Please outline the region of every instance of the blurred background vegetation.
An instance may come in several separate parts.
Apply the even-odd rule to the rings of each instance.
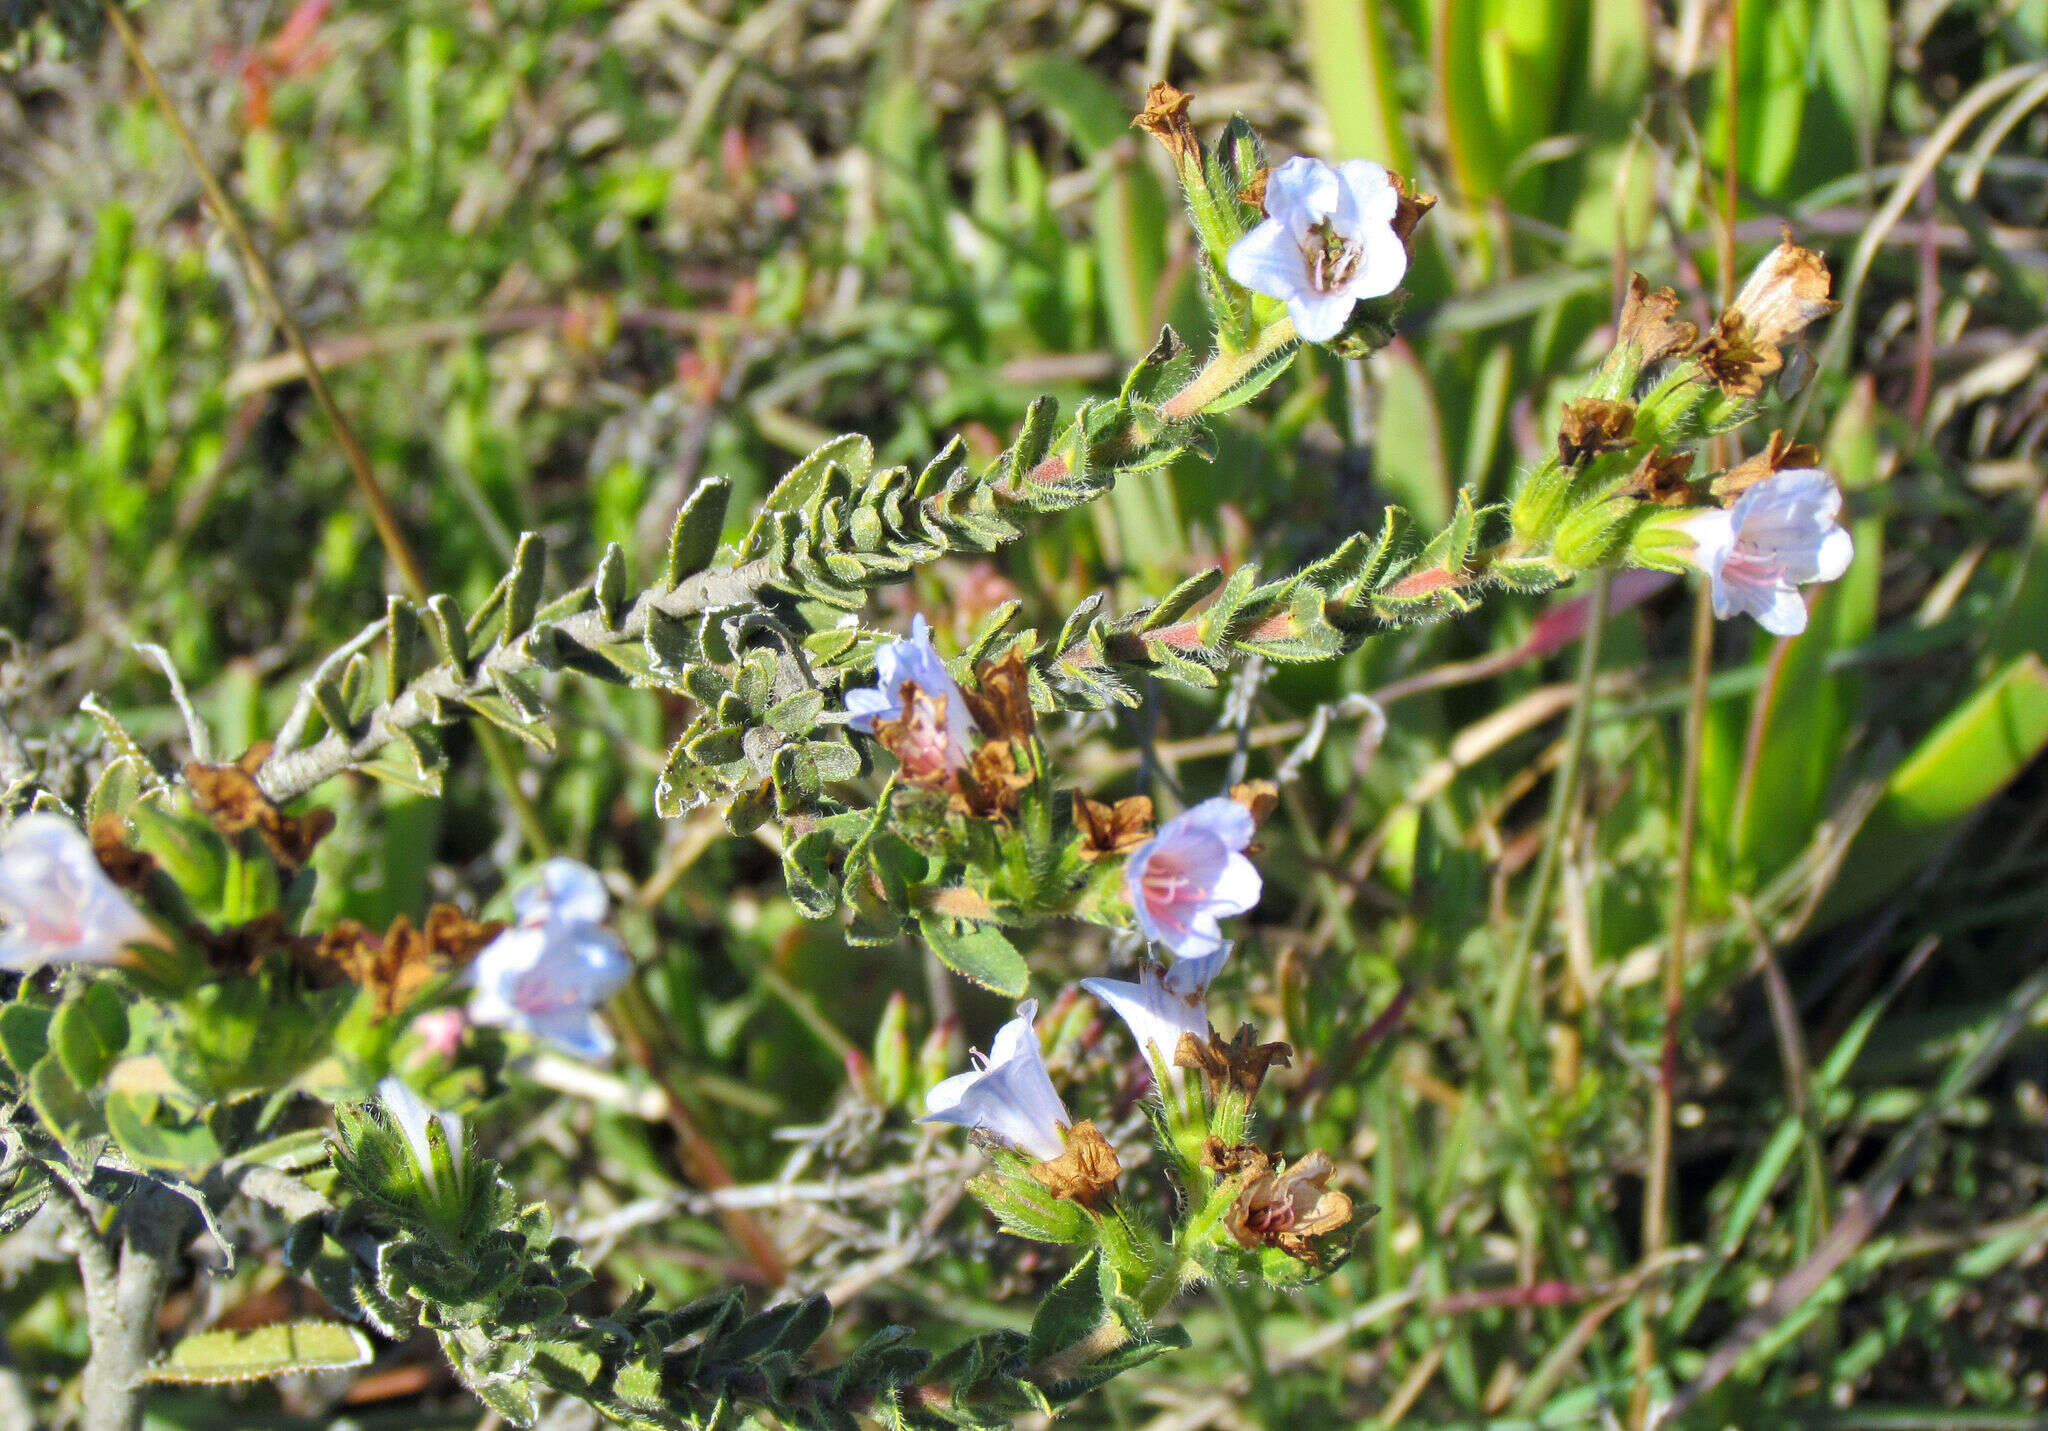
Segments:
[[[1285,776],[1281,811],[1262,834],[1266,894],[1218,1001],[1299,1050],[1281,1085],[1288,1144],[1340,1149],[1351,1189],[1381,1206],[1354,1260],[1311,1292],[1232,1318],[1206,1293],[1184,1305],[1197,1347],[1114,1384],[1075,1419],[1117,1428],[1628,1425],[1643,1364],[1658,1395],[1697,1394],[1681,1425],[2035,1427],[2048,1386],[2048,786],[2036,757],[2048,737],[2048,0],[1287,0],[1279,6],[1131,0],[160,0],[136,12],[151,58],[266,249],[436,588],[481,599],[528,527],[546,531],[565,587],[614,539],[651,565],[677,502],[708,474],[752,497],[817,441],[859,429],[891,460],[922,461],[953,431],[993,451],[1037,392],[1097,392],[1170,321],[1199,342],[1191,241],[1158,156],[1127,123],[1152,78],[1174,79],[1207,129],[1243,111],[1282,153],[1377,157],[1442,197],[1421,235],[1401,341],[1362,365],[1313,354],[1218,432],[1221,454],[1132,481],[990,561],[942,566],[896,598],[956,635],[1011,597],[1041,626],[1100,588],[1127,610],[1216,559],[1286,568],[1399,503],[1437,522],[1461,481],[1500,496],[1552,439],[1559,386],[1593,362],[1630,269],[1710,301],[1787,226],[1829,256],[1846,306],[1788,371],[1779,414],[1847,487],[1859,556],[1796,641],[1718,630],[1694,780],[1684,759],[1691,597],[1666,577],[1617,583],[1575,798],[1555,803],[1586,594],[1496,601],[1474,619],[1378,639],[1351,659],[1243,679],[1228,700],[1154,691],[1141,711],[1056,732],[1062,779],[1096,793],[1211,794],[1247,721],[1252,773]],[[785,901],[771,832],[735,841],[714,816],[657,822],[651,785],[682,712],[649,694],[566,686],[555,750],[522,755],[526,826],[463,738],[444,801],[345,780],[319,792],[342,822],[320,853],[322,915],[381,923],[438,895],[485,904],[544,852],[577,853],[638,894],[623,921],[659,1041],[596,1077],[542,1060],[477,1118],[484,1145],[557,1207],[614,1283],[682,1296],[729,1277],[833,1294],[848,1342],[873,1325],[1021,1325],[1057,1268],[958,1202],[959,1144],[916,1127],[922,1083],[1004,1012],[903,948],[856,951]],[[274,730],[297,681],[397,588],[336,444],[137,74],[113,42],[29,53],[0,79],[0,691],[7,736],[83,779],[103,737],[78,706],[94,692],[166,759],[187,754],[162,678],[133,645],[162,643],[230,750]],[[425,1342],[345,1379],[163,1399],[165,1426],[478,1426]],[[84,1331],[62,1266],[0,1242],[5,1355],[32,1376],[75,1370]],[[304,1294],[254,1256],[174,1304],[180,1326],[257,1324]],[[1084,1001],[1059,1018],[1058,1063],[1135,1129],[1135,1072]],[[1030,952],[1040,993],[1110,963],[1101,938],[1062,930]],[[764,1268],[728,1235],[735,1206],[770,1229],[788,1266]],[[1667,1025],[1676,1029],[1670,1148],[1655,1113]],[[1671,1235],[1645,1235],[1644,1198],[1666,1169]],[[1346,695],[1384,704],[1384,738]]]

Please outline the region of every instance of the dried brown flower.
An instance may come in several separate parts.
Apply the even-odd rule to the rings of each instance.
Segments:
[[[978,747],[967,765],[958,771],[951,799],[952,806],[961,813],[975,819],[1007,821],[1018,812],[1020,792],[1031,785],[1033,776],[1018,769],[1012,745],[1007,741],[988,741]]]
[[[408,915],[397,916],[382,937],[373,936],[356,920],[343,920],[321,936],[319,954],[333,963],[351,980],[372,992],[380,1018],[401,1012],[426,985],[442,973],[466,964],[505,927],[501,921],[475,921],[454,905],[437,904],[429,911],[424,928],[416,928]]]
[[[1035,733],[1035,715],[1031,699],[1028,668],[1021,653],[1014,646],[1000,661],[982,664],[976,671],[976,689],[962,689],[963,699],[984,736],[992,740],[1028,739]]]
[[[1757,265],[1736,297],[1730,311],[1741,315],[1754,342],[1763,347],[1778,347],[1813,322],[1840,309],[1840,303],[1830,298],[1831,278],[1821,254],[1792,244],[1789,229],[1784,229],[1781,243]]]
[[[316,807],[302,816],[287,816],[260,788],[254,776],[273,749],[270,742],[257,742],[232,764],[218,765],[189,762],[183,772],[198,805],[222,835],[232,841],[251,828],[256,830],[273,858],[282,867],[293,872],[304,865],[320,840],[332,829],[336,818],[331,810]]]
[[[1157,139],[1177,163],[1192,161],[1199,165],[1201,158],[1200,142],[1188,118],[1191,96],[1160,80],[1148,90],[1145,109],[1134,118],[1132,123]]]
[[[1677,507],[1696,505],[1697,493],[1687,478],[1696,455],[1690,450],[1667,454],[1660,448],[1654,446],[1643,458],[1629,478],[1623,493],[1639,500]]]
[[[1256,1043],[1253,1027],[1244,1023],[1229,1042],[1212,1030],[1206,1042],[1190,1032],[1182,1034],[1174,1054],[1174,1066],[1202,1071],[1213,1093],[1225,1087],[1236,1087],[1248,1101],[1255,1098],[1270,1068],[1291,1066],[1292,1048],[1285,1042]]]
[[[1629,402],[1595,398],[1566,401],[1556,439],[1559,461],[1568,468],[1576,468],[1605,453],[1626,450],[1631,444],[1636,412],[1635,404]]]
[[[1341,1230],[1352,1221],[1353,1205],[1349,1196],[1326,1186],[1334,1170],[1327,1155],[1317,1150],[1278,1172],[1254,1167],[1247,1171],[1238,1198],[1225,1215],[1225,1225],[1242,1248],[1252,1250],[1271,1245],[1310,1265],[1320,1265],[1323,1257],[1314,1240]]]
[[[1841,305],[1829,297],[1831,278],[1819,253],[1792,244],[1788,229],[1782,242],[1757,265],[1732,304],[1719,318],[1699,346],[1699,360],[1711,379],[1729,396],[1751,397],[1761,390],[1762,380],[1783,367],[1782,345],[1812,322],[1837,310]]]
[[[95,857],[108,878],[125,891],[139,893],[146,889],[157,862],[154,858],[128,844],[129,824],[121,815],[107,812],[93,818],[88,834]]]
[[[1437,195],[1420,192],[1405,176],[1389,173],[1398,196],[1396,211],[1391,226],[1405,246],[1409,246],[1412,234],[1421,221],[1438,203]]]
[[[1697,359],[1706,376],[1729,397],[1751,398],[1761,391],[1763,379],[1778,371],[1784,362],[1779,348],[1760,343],[1739,311],[1731,308],[1722,314],[1698,347]]]
[[[1269,169],[1261,168],[1248,179],[1239,190],[1237,197],[1243,202],[1263,212],[1265,207],[1265,193],[1270,173]]]
[[[254,973],[272,952],[282,952],[305,988],[325,989],[343,982],[345,976],[339,966],[319,953],[319,940],[289,932],[281,911],[273,910],[250,920],[215,931],[201,924],[190,925],[187,932],[202,949],[210,969],[219,974],[236,975]]]
[[[1092,1209],[1101,1207],[1114,1192],[1121,1170],[1115,1151],[1091,1120],[1081,1120],[1067,1129],[1065,1149],[1059,1157],[1038,1163],[1029,1169],[1030,1177],[1057,1197],[1071,1200]]]
[[[1818,467],[1820,460],[1818,450],[1812,445],[1790,442],[1781,430],[1773,433],[1765,449],[1726,471],[1710,484],[1713,495],[1725,504],[1732,502],[1751,486],[1782,470]]]
[[[1617,323],[1617,345],[1625,345],[1640,349],[1644,366],[1659,362],[1693,346],[1698,337],[1697,325],[1676,318],[1681,302],[1676,291],[1668,286],[1652,291],[1641,274],[1631,274],[1630,286]]]
[[[1151,837],[1154,818],[1153,803],[1146,795],[1127,797],[1112,804],[1094,801],[1075,791],[1073,798],[1074,821],[1082,836],[1079,852],[1082,859],[1089,861],[1126,855]]]
[[[1271,1159],[1265,1152],[1250,1144],[1226,1144],[1219,1138],[1212,1135],[1205,1139],[1200,1161],[1202,1166],[1227,1177],[1249,1172],[1255,1175],[1263,1175],[1271,1170]]]

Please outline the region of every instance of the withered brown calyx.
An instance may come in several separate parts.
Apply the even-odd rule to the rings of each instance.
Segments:
[[[95,858],[108,878],[125,891],[137,895],[145,890],[158,864],[154,857],[127,844],[129,825],[122,816],[109,812],[94,817],[88,833]]]
[[[1006,822],[1016,815],[1020,807],[1020,793],[1032,783],[1032,775],[1018,769],[1012,747],[1008,741],[988,741],[978,747],[967,765],[958,772],[951,803],[954,809],[971,818]]]
[[[300,817],[287,815],[262,791],[254,776],[273,750],[270,742],[257,742],[232,764],[218,765],[188,762],[183,772],[198,805],[222,835],[232,841],[248,830],[255,829],[274,860],[285,869],[293,872],[304,865],[320,840],[332,829],[336,818],[331,810],[316,807]]]
[[[1617,325],[1617,345],[1632,347],[1640,351],[1642,364],[1646,366],[1662,361],[1692,347],[1698,339],[1698,328],[1694,323],[1676,318],[1682,302],[1675,289],[1667,286],[1653,291],[1641,274],[1633,274]]]
[[[1073,795],[1074,822],[1081,835],[1079,855],[1088,862],[1127,855],[1151,837],[1155,818],[1151,798],[1142,795],[1127,797],[1112,804],[1094,801],[1076,791]]]
[[[998,661],[984,664],[977,669],[975,689],[962,689],[963,698],[983,736],[992,740],[1028,740],[1035,732],[1035,712],[1031,700],[1028,668],[1021,654],[1014,648]]]
[[[1667,454],[1662,449],[1652,447],[1633,471],[1624,490],[1627,495],[1643,501],[1677,507],[1696,505],[1696,493],[1688,477],[1696,456],[1691,450]]]
[[[1320,1265],[1323,1257],[1314,1240],[1344,1229],[1352,1220],[1353,1202],[1346,1194],[1326,1186],[1335,1169],[1327,1155],[1317,1150],[1276,1172],[1265,1153],[1252,1149],[1238,1149],[1244,1155],[1233,1174],[1244,1179],[1238,1197],[1224,1216],[1225,1225],[1239,1245],[1249,1251],[1272,1245],[1310,1266]]]
[[[1557,436],[1559,462],[1568,468],[1577,468],[1605,453],[1625,450],[1631,445],[1636,413],[1634,403],[1590,397],[1565,403]]]
[[[1226,1041],[1212,1029],[1206,1041],[1191,1033],[1182,1033],[1174,1054],[1174,1066],[1202,1072],[1213,1093],[1227,1087],[1238,1089],[1247,1101],[1255,1098],[1271,1067],[1291,1067],[1292,1048],[1285,1042],[1257,1043],[1251,1024],[1241,1025],[1233,1039]]]
[[[1113,1194],[1122,1170],[1113,1148],[1091,1120],[1081,1120],[1067,1129],[1065,1150],[1058,1157],[1041,1162],[1029,1168],[1029,1175],[1056,1197],[1071,1200],[1091,1209],[1099,1209]]]
[[[1147,95],[1145,109],[1134,118],[1133,124],[1155,137],[1178,163],[1191,159],[1199,165],[1201,152],[1200,142],[1187,115],[1192,97],[1163,80],[1152,84]]]
[[[423,928],[416,927],[408,915],[397,915],[382,937],[374,936],[357,921],[344,919],[323,935],[317,949],[352,981],[372,992],[380,1018],[402,1011],[427,984],[446,971],[464,966],[506,927],[501,921],[476,921],[454,905],[436,904],[429,912]]]

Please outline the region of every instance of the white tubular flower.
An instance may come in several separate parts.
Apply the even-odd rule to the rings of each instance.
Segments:
[[[1263,879],[1242,852],[1250,843],[1256,825],[1248,809],[1225,797],[1213,797],[1172,818],[1126,859],[1125,886],[1141,933],[1183,958],[1212,955],[1225,948],[1218,919],[1248,911],[1259,902]]]
[[[1232,246],[1224,261],[1229,277],[1250,290],[1283,300],[1302,340],[1326,343],[1343,329],[1357,301],[1384,296],[1399,286],[1409,264],[1407,249],[1393,226],[1400,194],[1386,168],[1366,160],[1350,160],[1334,168],[1312,157],[1296,156],[1270,172],[1264,196],[1266,219]]]
[[[1843,499],[1832,478],[1818,469],[1787,469],[1754,483],[1729,508],[1703,511],[1678,524],[1694,541],[1693,563],[1709,578],[1715,615],[1724,619],[1737,613],[1750,615],[1767,631],[1778,636],[1796,636],[1806,629],[1808,613],[1799,585],[1834,580],[1842,575],[1853,558],[1853,538],[1837,522]]]
[[[430,1137],[430,1123],[438,1120],[446,1142],[451,1168],[459,1170],[462,1164],[463,1124],[458,1114],[433,1111],[411,1087],[396,1077],[386,1077],[378,1083],[378,1093],[383,1106],[404,1137],[430,1192],[438,1198],[442,1191],[437,1164]]]
[[[600,1059],[610,1055],[615,1043],[596,1012],[629,978],[632,965],[618,936],[601,924],[609,899],[596,872],[570,859],[550,860],[537,880],[514,896],[519,922],[499,935],[478,956],[465,975],[474,988],[467,1012],[473,1022],[510,1027],[532,1034],[582,1058]]]
[[[986,1058],[975,1054],[976,1070],[944,1079],[928,1093],[926,1122],[943,1122],[983,1132],[1040,1162],[1060,1157],[1066,1148],[1065,1131],[1072,1123],[1048,1075],[1034,1025],[1036,1001],[1027,1001],[1018,1007],[1018,1016],[998,1030]]]
[[[1174,1061],[1182,1034],[1192,1034],[1199,1040],[1207,1040],[1212,1030],[1205,1005],[1209,986],[1230,954],[1228,944],[1211,955],[1179,960],[1170,971],[1149,960],[1142,966],[1137,983],[1099,978],[1083,979],[1080,986],[1105,1003],[1126,1025],[1147,1063],[1163,1067],[1177,1083],[1181,1074]]]
[[[53,813],[30,813],[13,821],[0,838],[0,920],[0,969],[27,970],[54,963],[113,960],[133,943],[162,943],[160,935],[103,871],[86,836],[68,820]]]

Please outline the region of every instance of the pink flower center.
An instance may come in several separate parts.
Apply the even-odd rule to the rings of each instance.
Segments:
[[[509,1002],[522,1013],[534,1017],[577,1007],[584,1002],[576,990],[552,979],[545,970],[535,969],[522,974],[514,981]]]
[[[1176,929],[1186,928],[1183,906],[1200,905],[1205,895],[1197,886],[1176,854],[1160,852],[1148,859],[1139,882],[1148,908],[1159,921]]]

